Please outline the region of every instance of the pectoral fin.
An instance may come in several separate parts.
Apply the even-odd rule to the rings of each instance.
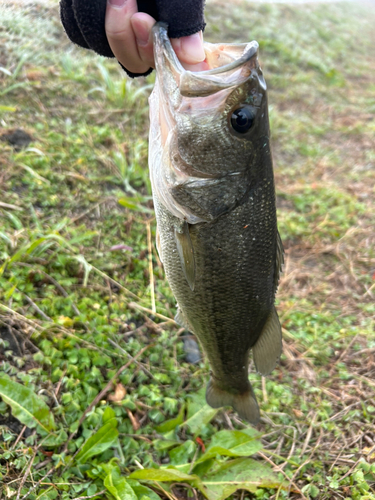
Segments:
[[[250,186],[250,181],[244,173],[233,173],[219,178],[214,178],[208,179],[192,177],[189,180],[175,186],[172,190],[172,197],[178,204],[186,208],[193,214],[206,221],[211,221],[232,210],[240,201],[244,197]]]
[[[191,290],[194,291],[195,281],[195,262],[193,245],[191,239],[189,231],[189,225],[187,222],[183,222],[179,227],[176,227],[174,232],[176,244],[183,272]]]
[[[253,358],[257,371],[264,376],[272,372],[276,365],[280,357],[282,349],[282,336],[281,327],[275,307],[273,307],[260,336],[254,347],[252,348],[253,354]]]

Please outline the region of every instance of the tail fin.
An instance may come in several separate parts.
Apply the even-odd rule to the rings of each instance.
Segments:
[[[233,394],[218,387],[214,380],[210,378],[206,392],[206,400],[209,405],[214,408],[218,408],[224,406],[232,406],[241,418],[249,422],[255,426],[258,422],[260,417],[258,404],[253,390],[249,382],[249,390],[239,394]]]

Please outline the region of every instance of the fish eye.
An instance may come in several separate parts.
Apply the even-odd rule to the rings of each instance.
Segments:
[[[231,125],[234,131],[240,134],[245,134],[253,125],[255,121],[256,114],[256,110],[249,106],[244,106],[236,109],[232,113],[230,120]]]

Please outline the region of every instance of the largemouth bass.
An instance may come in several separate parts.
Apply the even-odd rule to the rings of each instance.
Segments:
[[[257,58],[258,44],[205,44],[206,61],[210,69],[194,73],[184,69],[178,60],[169,41],[165,24],[158,23],[153,30],[156,67],[156,83],[150,99],[150,126],[149,165],[158,230],[157,247],[167,278],[178,304],[177,321],[196,335],[209,361],[211,376],[206,393],[206,401],[214,408],[231,405],[240,417],[254,424],[259,420],[259,408],[248,377],[250,349],[257,371],[266,376],[273,370],[280,356],[282,347],[281,329],[274,303],[283,257],[282,245],[277,228],[273,172],[270,146],[266,86]]]

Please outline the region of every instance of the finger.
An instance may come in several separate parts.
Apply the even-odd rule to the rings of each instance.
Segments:
[[[117,59],[121,62],[124,67],[133,73],[144,73],[149,69],[149,65],[143,62],[139,54],[136,39],[132,27],[130,19],[137,11],[137,4],[136,0],[108,0],[107,5],[105,24],[105,28],[108,41],[112,51]]]
[[[138,52],[140,59],[149,67],[155,67],[153,49],[152,32],[152,28],[156,21],[149,15],[145,13],[137,13],[132,16],[131,21],[132,28],[136,39]]]
[[[201,31],[192,35],[179,38],[171,39],[171,42],[175,52],[180,61],[180,62],[192,65],[203,62],[206,58],[203,46],[203,36]]]

